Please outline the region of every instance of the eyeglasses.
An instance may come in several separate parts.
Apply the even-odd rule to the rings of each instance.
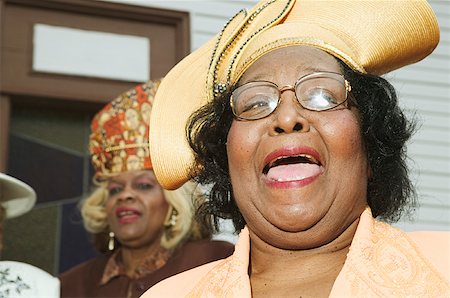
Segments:
[[[279,87],[274,83],[266,81],[257,81],[247,83],[235,89],[230,98],[230,103],[233,113],[238,119],[247,120],[257,120],[268,116],[274,112],[280,103],[281,93],[288,90],[294,91],[298,101],[303,108],[314,111],[325,111],[337,107],[346,101],[351,88],[350,83],[346,80],[342,74],[330,72],[316,72],[304,76],[297,80],[294,86],[290,85]]]

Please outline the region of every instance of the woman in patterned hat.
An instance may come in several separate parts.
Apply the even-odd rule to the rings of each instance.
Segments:
[[[248,12],[240,11],[214,39],[184,59],[168,73],[156,96],[151,123],[150,147],[156,176],[164,187],[175,187],[191,177],[213,187],[205,206],[208,216],[231,218],[240,234],[233,256],[181,273],[151,288],[144,297],[449,297],[450,234],[446,232],[404,232],[385,223],[397,220],[414,200],[414,189],[408,175],[405,143],[411,135],[413,126],[399,107],[394,88],[379,75],[426,58],[439,42],[439,28],[434,14],[427,1],[359,1],[263,0]]]
[[[202,196],[195,191],[194,184],[188,183],[173,191],[164,191],[153,174],[148,145],[149,123],[152,101],[159,83],[150,81],[123,94],[104,107],[93,119],[90,140],[90,149],[97,188],[89,197],[82,202],[81,211],[85,227],[90,232],[97,236],[97,247],[103,255],[79,265],[61,275],[61,297],[138,297],[147,289],[162,279],[202,264],[229,256],[233,250],[233,246],[227,242],[209,240],[211,234],[194,220],[194,202],[201,202]]]

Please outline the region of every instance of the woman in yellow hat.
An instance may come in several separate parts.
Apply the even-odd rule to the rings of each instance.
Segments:
[[[359,1],[263,0],[250,11],[240,11],[214,39],[187,57],[171,70],[160,87],[154,104],[150,147],[156,176],[164,187],[174,188],[190,178],[212,186],[211,196],[204,209],[214,216],[231,218],[237,230],[241,230],[235,253],[229,258],[198,267],[162,282],[149,290],[144,297],[450,297],[449,232],[404,232],[385,223],[396,221],[414,200],[414,188],[408,176],[405,145],[414,127],[399,108],[394,88],[379,75],[426,58],[439,42],[439,28],[434,14],[427,1]]]
[[[202,197],[191,182],[173,191],[163,190],[154,175],[148,145],[149,123],[152,101],[159,83],[150,81],[121,95],[103,108],[93,119],[90,140],[90,149],[97,188],[89,197],[82,202],[81,211],[85,227],[90,232],[97,236],[97,247],[103,255],[79,265],[61,275],[61,297],[138,297],[148,288],[163,279],[199,265],[226,257],[232,253],[233,247],[230,243],[221,241],[210,241],[211,234],[194,219],[194,202],[202,202]]]

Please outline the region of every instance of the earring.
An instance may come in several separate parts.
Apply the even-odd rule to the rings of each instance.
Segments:
[[[164,231],[166,239],[170,239],[174,237],[175,233],[174,228],[176,226],[178,219],[178,212],[175,208],[171,207],[171,211],[168,213],[164,223]]]
[[[115,246],[115,241],[114,236],[115,236],[114,232],[109,232],[108,251],[113,251]]]
[[[176,209],[174,208],[173,207],[172,211],[169,221],[169,225],[170,227],[174,227],[176,225],[178,218],[178,213]]]

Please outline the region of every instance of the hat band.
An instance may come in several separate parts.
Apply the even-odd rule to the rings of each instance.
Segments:
[[[285,38],[276,40],[265,45],[258,49],[245,60],[246,61],[241,62],[242,65],[233,79],[230,83],[235,84],[240,78],[247,69],[257,60],[269,52],[280,48],[298,45],[302,45],[315,47],[320,49],[338,58],[353,69],[361,73],[366,73],[365,69],[360,65],[353,59],[348,55],[334,46],[322,40],[316,38],[308,37],[292,37],[290,38]]]
[[[109,152],[121,150],[126,149],[143,147],[147,147],[149,146],[149,142],[145,143],[129,144],[128,144],[116,146],[106,147],[104,150],[104,152]]]

